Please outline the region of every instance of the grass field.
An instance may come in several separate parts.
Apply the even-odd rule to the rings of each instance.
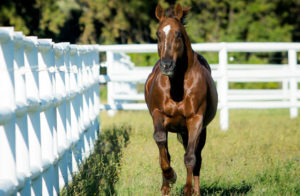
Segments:
[[[218,115],[208,128],[206,145],[202,153],[203,161],[200,180],[201,195],[300,195],[300,118],[290,119],[288,110],[232,110],[230,114],[230,126],[228,131],[222,132],[219,128],[219,119]],[[148,112],[122,112],[117,113],[114,117],[108,117],[106,112],[101,112],[101,122],[102,130],[100,140],[97,144],[96,153],[88,159],[81,169],[81,173],[74,178],[74,183],[62,192],[64,195],[160,195],[161,180],[161,173],[158,160],[158,150],[153,138],[152,120]],[[182,145],[178,142],[175,134],[169,134],[169,148],[172,161],[171,165],[177,172],[177,182],[173,185],[171,195],[182,195],[186,177],[186,171],[183,161],[184,151]]]

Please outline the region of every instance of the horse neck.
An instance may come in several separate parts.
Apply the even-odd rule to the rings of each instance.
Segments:
[[[169,78],[171,87],[170,90],[170,94],[173,100],[176,101],[180,101],[183,99],[184,91],[184,81],[185,75],[189,70],[190,72],[190,68],[193,64],[194,58],[194,53],[191,47],[191,44],[185,32],[184,39],[185,44],[183,56],[180,58],[176,64],[178,63],[178,69],[176,72],[174,77],[173,78]]]
[[[194,59],[194,53],[192,49],[191,43],[188,36],[187,35],[186,31],[184,29],[184,34],[183,32],[185,45],[185,50],[184,54],[186,55],[187,59],[188,60],[184,63],[187,63],[187,71],[189,70],[192,65],[193,67]]]

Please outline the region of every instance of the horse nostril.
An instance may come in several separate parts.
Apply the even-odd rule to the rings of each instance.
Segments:
[[[163,59],[161,62],[161,63],[163,67],[163,68],[167,68],[171,66],[172,64],[172,60],[168,59]]]

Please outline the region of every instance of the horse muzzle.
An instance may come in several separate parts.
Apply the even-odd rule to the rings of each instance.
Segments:
[[[176,62],[171,59],[162,59],[160,65],[160,69],[163,75],[165,75],[171,77],[174,75],[176,64]]]

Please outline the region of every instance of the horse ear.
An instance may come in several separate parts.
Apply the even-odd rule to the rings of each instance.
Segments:
[[[174,14],[175,12],[175,16],[178,20],[182,20],[181,19],[183,15],[183,9],[181,5],[179,4],[177,4],[175,8]]]
[[[183,8],[183,15],[181,19],[181,22],[184,26],[185,24],[185,18],[186,18],[188,14],[191,9],[191,7],[187,8]]]
[[[191,9],[191,7],[187,7],[189,8],[183,8],[183,16],[186,16],[189,12]]]
[[[163,9],[160,5],[159,3],[156,8],[156,13],[155,11],[156,18],[160,21],[161,21],[164,15],[164,10]]]

